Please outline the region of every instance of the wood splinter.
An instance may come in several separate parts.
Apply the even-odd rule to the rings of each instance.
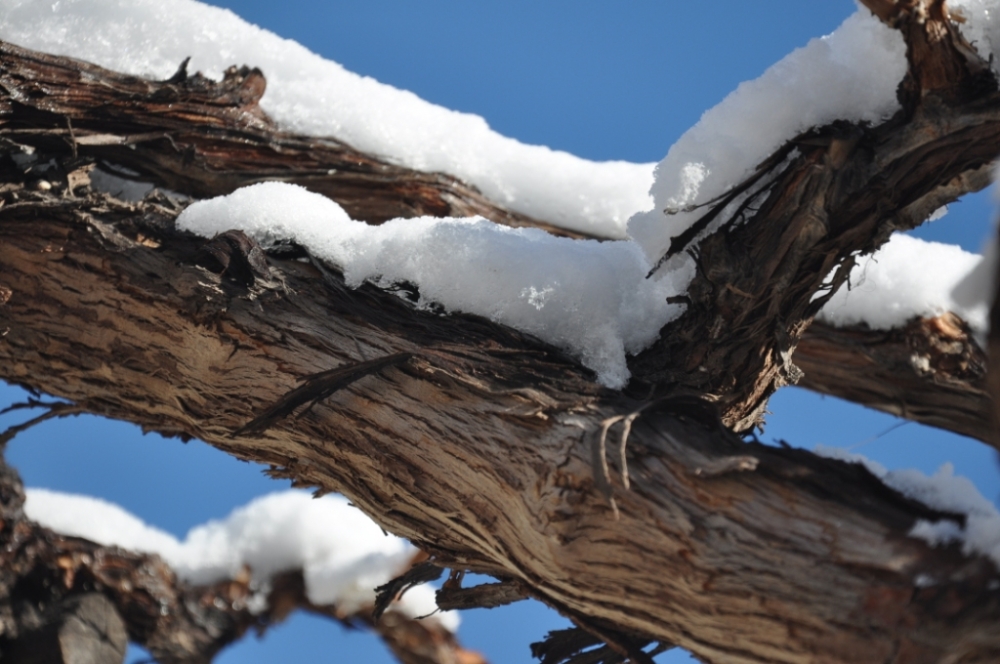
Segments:
[[[299,414],[299,417],[309,412],[316,404],[367,375],[376,373],[388,367],[401,364],[409,360],[414,354],[407,352],[400,352],[372,360],[353,363],[326,371],[306,376],[300,379],[303,384],[287,393],[255,418],[232,433],[231,437],[246,435],[261,434],[280,420],[288,416],[305,403],[310,402],[309,406]]]
[[[609,429],[618,422],[623,422],[618,448],[621,480],[625,489],[630,489],[630,482],[627,463],[627,443],[633,422],[653,401],[626,415],[618,415],[603,420],[597,435],[597,444],[593,446],[592,451],[593,474],[598,488],[608,501],[612,509],[616,521],[620,518],[620,513],[613,495],[610,479],[610,471],[607,461],[606,439]]]

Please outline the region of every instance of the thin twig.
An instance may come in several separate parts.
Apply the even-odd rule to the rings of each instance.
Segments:
[[[642,412],[643,408],[641,408],[623,418],[623,429],[620,437],[619,446],[619,453],[622,483],[625,489],[630,489],[630,481],[626,455],[627,443],[633,422],[637,419]]]
[[[46,408],[47,412],[20,424],[10,426],[0,434],[0,449],[4,448],[8,442],[20,433],[49,419],[76,415],[86,412],[84,408],[76,404],[64,402],[45,402],[30,398],[27,402],[16,403],[0,411],[0,415],[23,409]]]
[[[615,520],[620,520],[620,513],[613,495],[612,487],[610,481],[610,471],[607,460],[606,445],[607,433],[611,426],[624,418],[619,415],[608,418],[601,422],[601,428],[597,435],[597,444],[592,447],[592,461],[594,476],[598,488],[611,505]]]

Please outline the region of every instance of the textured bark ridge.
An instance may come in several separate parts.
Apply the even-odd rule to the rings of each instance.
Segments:
[[[800,386],[870,406],[897,416],[949,430],[993,444],[995,440],[991,401],[987,387],[987,358],[967,327],[956,315],[950,313],[934,318],[913,320],[903,328],[886,331],[872,330],[862,326],[844,329],[814,322],[806,331],[795,352],[794,361],[803,372]]]
[[[131,205],[89,191],[80,172],[96,159],[124,165],[176,190],[183,177],[239,183],[245,157],[215,152],[211,168],[186,176],[162,165],[180,158],[169,140],[130,141],[135,151],[72,140],[96,114],[88,93],[51,95],[86,83],[66,73],[85,65],[5,47],[1,83],[10,101],[0,102],[0,139],[8,152],[30,148],[33,158],[3,156],[0,217],[0,375],[65,398],[81,408],[170,434],[200,438],[238,457],[271,464],[273,475],[345,495],[387,529],[414,541],[439,566],[492,574],[558,609],[616,653],[642,662],[642,643],[678,644],[709,662],[994,662],[1000,658],[1000,580],[992,561],[907,537],[917,519],[953,519],[894,493],[861,468],[796,450],[763,446],[733,434],[751,429],[774,389],[799,377],[795,351],[801,340],[811,387],[890,408],[901,392],[904,415],[991,439],[971,392],[982,389],[982,357],[957,323],[919,322],[875,345],[859,330],[808,329],[821,302],[812,295],[843,283],[855,253],[873,251],[897,228],[914,227],[941,205],[986,183],[989,164],[1000,151],[1000,105],[992,78],[954,31],[942,2],[906,3],[882,17],[908,36],[912,72],[900,90],[904,111],[880,127],[833,125],[799,136],[763,165],[740,214],[690,249],[699,263],[686,314],[663,330],[657,345],[631,361],[634,383],[622,394],[598,387],[589,371],[531,337],[472,316],[438,316],[371,285],[349,290],[336,270],[306,255],[266,257],[266,269],[250,269],[241,277],[205,261],[205,242],[175,231],[176,204],[162,196]],[[309,170],[320,141],[276,133],[253,106],[263,80],[250,70],[203,87],[191,112],[153,111],[141,93],[118,105],[112,85],[99,112],[143,134],[165,133],[197,162],[213,143],[184,118],[219,125],[213,136],[242,131],[263,155],[281,141],[302,145],[303,156],[282,166],[291,182],[300,163]],[[956,414],[934,403],[938,381],[899,370],[892,347],[923,342],[928,368],[955,380]],[[825,354],[873,358],[868,374],[816,370]],[[936,58],[959,74],[946,95],[923,73]],[[427,175],[396,171],[393,192]],[[223,191],[190,185],[183,190],[198,195]],[[124,135],[95,123],[87,131]],[[31,82],[16,71],[31,66]]]

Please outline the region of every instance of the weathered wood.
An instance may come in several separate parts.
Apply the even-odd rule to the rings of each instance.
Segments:
[[[911,74],[900,87],[901,111],[878,127],[838,122],[797,136],[767,160],[742,198],[724,199],[705,213],[725,223],[691,250],[698,269],[686,295],[687,311],[661,331],[659,343],[629,361],[635,394],[675,391],[704,395],[718,403],[726,423],[738,431],[748,431],[758,424],[773,390],[798,380],[801,374],[794,362],[795,346],[828,296],[844,284],[857,253],[870,253],[883,244],[894,230],[910,229],[924,222],[937,207],[988,184],[991,164],[1000,152],[1000,97],[990,66],[960,37],[939,0],[882,1],[880,17],[904,33]],[[946,86],[940,71],[949,71]],[[934,33],[933,39],[918,36]]]
[[[947,518],[892,493],[862,469],[800,452],[747,444],[669,399],[634,422],[627,452],[633,489],[613,488],[622,515],[618,521],[594,486],[590,447],[601,420],[640,405],[595,385],[587,372],[531,339],[474,317],[444,317],[412,309],[405,300],[368,286],[353,291],[301,261],[270,261],[288,289],[249,290],[194,264],[200,242],[171,230],[168,212],[152,203],[133,208],[102,199],[67,201],[36,192],[0,209],[0,262],[11,297],[0,313],[0,325],[9,330],[0,346],[0,367],[12,378],[79,402],[87,409],[169,433],[202,438],[236,455],[274,465],[273,474],[344,493],[387,528],[411,539],[445,565],[513,578],[530,592],[600,634],[602,620],[622,632],[684,646],[710,662],[889,661],[902,650],[932,659],[963,652],[969,661],[988,661],[1000,643],[993,626],[1000,612],[1000,592],[988,589],[996,569],[985,559],[964,556],[954,547],[934,549],[906,535],[917,518]],[[358,343],[372,356],[412,351],[415,360],[360,379],[297,419],[286,419],[257,438],[230,438],[230,433],[296,385],[297,378],[356,359]],[[758,464],[725,464],[725,459],[749,456]]]
[[[933,548],[907,536],[916,520],[951,518],[893,493],[860,467],[739,440],[691,396],[715,400],[727,425],[741,431],[753,426],[773,389],[799,375],[791,355],[822,301],[812,295],[843,283],[857,251],[873,251],[894,229],[913,227],[941,205],[981,185],[1000,146],[1000,100],[991,77],[964,65],[959,93],[903,94],[904,111],[879,128],[835,124],[794,139],[731,222],[696,245],[699,273],[690,289],[688,312],[662,331],[660,343],[629,364],[636,379],[624,395],[597,387],[590,372],[535,339],[472,316],[438,316],[371,286],[349,290],[334,270],[271,256],[269,269],[284,287],[220,276],[197,264],[202,242],[173,230],[176,208],[163,199],[128,205],[66,184],[50,191],[31,191],[24,170],[10,159],[0,162],[0,268],[0,376],[68,399],[89,411],[127,419],[168,434],[199,437],[234,455],[271,464],[273,475],[344,494],[389,530],[411,539],[444,566],[495,574],[558,609],[621,655],[650,640],[681,645],[708,662],[992,662],[1000,652],[1000,599],[994,563],[951,547]],[[294,389],[299,379],[402,353],[410,358],[341,386],[301,418],[283,419],[254,437],[230,435]],[[0,110],[0,123],[17,116],[33,149],[69,175],[87,142],[55,140],[72,108],[40,110],[9,75],[0,84],[22,95]],[[632,490],[616,479],[625,469],[612,462],[608,497],[599,490],[591,451],[607,421],[638,410],[625,453]],[[911,42],[912,81],[938,80],[920,73],[933,58],[966,57],[954,31],[944,29],[942,39]],[[259,86],[249,69],[222,86],[222,104],[241,109]],[[131,140],[145,164],[126,165],[170,182],[156,155],[139,149],[155,139]],[[138,103],[136,135],[148,137],[159,122]],[[909,36],[916,14],[892,18]],[[42,86],[38,99],[69,98]],[[41,141],[40,117],[56,132]]]
[[[447,174],[417,172],[359,152],[336,139],[301,136],[279,131],[258,105],[267,83],[259,69],[230,67],[221,84],[183,70],[167,81],[151,81],[121,74],[81,61],[35,52],[0,40],[0,121],[5,145],[73,159],[93,159],[135,172],[139,177],[169,189],[198,197],[217,196],[260,181],[282,181],[298,184],[337,201],[355,219],[377,224],[389,219],[422,216],[482,216],[504,225],[537,227],[566,237],[582,235],[505,209],[487,200],[478,190]],[[34,178],[52,176],[40,170]]]
[[[798,385],[821,393],[833,395],[901,417],[976,438],[991,445],[997,444],[986,378],[987,356],[975,341],[967,325],[952,313],[934,318],[913,320],[903,328],[884,331],[864,327],[838,328],[815,322],[805,332],[795,351],[794,362],[804,373]]]
[[[979,70],[975,74],[982,96],[974,113],[923,103],[908,126],[892,120],[877,132],[838,124],[795,139],[785,149],[798,148],[803,155],[787,164],[774,159],[777,180],[767,191],[762,208],[739,228],[720,233],[700,243],[701,269],[690,289],[688,312],[664,330],[661,342],[631,361],[633,395],[670,392],[705,395],[720,402],[727,423],[743,431],[757,422],[772,391],[799,377],[791,356],[816,307],[810,296],[825,277],[820,266],[836,266],[857,250],[872,251],[896,228],[910,228],[922,222],[936,208],[990,183],[990,161],[998,151],[995,105]],[[447,208],[427,202],[411,205],[413,188],[423,191],[426,178],[440,176],[391,167],[329,139],[291,136],[277,131],[256,104],[266,85],[259,70],[232,68],[220,84],[183,72],[167,81],[153,82],[112,72],[95,66],[0,43],[0,83],[10,96],[1,131],[12,148],[20,145],[47,156],[27,169],[7,166],[8,178],[29,184],[41,177],[68,181],[71,170],[91,159],[133,169],[162,186],[200,196],[216,195],[265,178],[301,183],[338,201],[356,217],[378,222],[391,217],[418,214],[481,214],[501,223],[535,226],[566,234],[543,222],[524,218],[491,204],[459,203]],[[467,187],[446,177],[447,199],[466,200]],[[387,168],[377,179],[357,186],[358,168],[368,173]],[[847,386],[829,385],[828,394],[857,394]],[[837,233],[823,231],[831,218],[841,219]],[[824,192],[823,204],[807,209],[817,192]],[[115,99],[129,99],[128,109],[115,109]],[[760,298],[771,298],[767,306],[756,304]],[[822,286],[832,291],[842,280]],[[51,156],[58,165],[45,170]],[[933,170],[939,160],[950,167]],[[281,163],[268,169],[269,158]],[[895,214],[882,213],[895,205]]]

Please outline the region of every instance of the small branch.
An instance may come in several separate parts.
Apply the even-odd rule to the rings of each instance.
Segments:
[[[67,417],[87,412],[85,408],[76,404],[61,402],[45,402],[30,398],[28,401],[14,404],[0,411],[0,415],[23,409],[47,408],[46,412],[21,424],[10,426],[0,434],[0,451],[17,435],[49,419]]]
[[[436,580],[443,574],[444,569],[432,562],[424,562],[413,566],[403,574],[376,588],[376,597],[372,615],[373,620],[377,623],[390,605],[394,601],[404,594],[408,590],[416,586]]]
[[[490,609],[524,600],[529,598],[522,584],[516,581],[509,580],[496,583],[482,584],[468,588],[456,587],[451,587],[447,584],[435,593],[438,607],[443,610],[463,610],[477,608],[485,608]]]

